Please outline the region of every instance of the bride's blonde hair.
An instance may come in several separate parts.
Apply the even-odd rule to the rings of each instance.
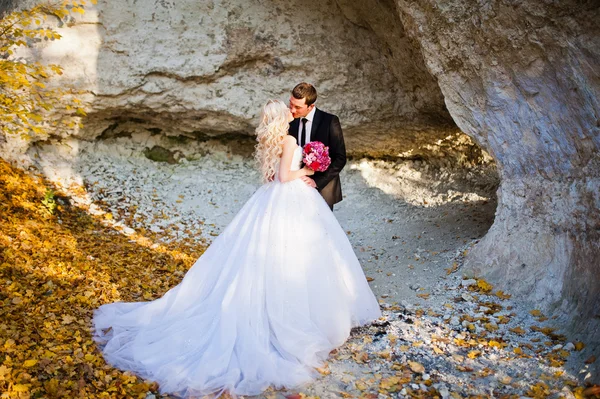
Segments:
[[[263,181],[267,182],[272,180],[276,171],[277,163],[281,156],[283,151],[282,144],[284,137],[288,134],[289,124],[288,120],[289,114],[289,110],[286,104],[279,100],[269,100],[263,108],[260,123],[256,130],[256,138],[258,142],[255,148],[255,158],[259,165],[262,175]]]

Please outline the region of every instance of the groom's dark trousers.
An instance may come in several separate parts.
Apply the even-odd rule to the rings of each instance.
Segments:
[[[329,154],[331,158],[331,164],[325,172],[316,172],[312,177],[316,183],[317,189],[333,211],[333,204],[342,201],[342,192],[339,174],[346,163],[346,153],[344,140],[341,125],[338,117],[320,110],[316,108],[315,112],[310,135],[310,141],[319,141],[329,148]],[[298,134],[300,118],[296,118],[290,123],[289,134],[298,140]]]

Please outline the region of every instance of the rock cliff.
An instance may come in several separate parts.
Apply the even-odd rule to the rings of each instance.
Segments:
[[[348,18],[333,0],[289,3],[273,1],[249,3],[241,0],[227,0],[222,2],[174,1],[165,0],[153,2],[132,0],[119,3],[100,2],[68,26],[57,27],[63,39],[37,46],[35,50],[21,55],[63,65],[66,73],[54,84],[71,85],[90,94],[84,96],[89,117],[85,121],[85,128],[75,133],[78,137],[89,139],[150,129],[172,135],[202,136],[236,132],[246,134],[252,133],[263,103],[270,98],[288,99],[291,88],[300,81],[311,81],[319,91],[318,106],[339,115],[348,135],[381,134],[381,128],[367,129],[374,123],[386,122],[383,134],[402,136],[407,124],[449,124],[453,134],[458,132],[450,118],[435,79],[426,69],[416,44],[405,37],[393,42],[393,33],[386,43],[372,30]],[[397,26],[398,15],[394,15],[389,24]],[[62,132],[63,137],[74,132]]]
[[[600,68],[600,7],[596,1],[494,1],[482,3],[475,1],[417,1],[399,0],[398,7],[402,22],[409,35],[419,42],[429,71],[436,76],[450,113],[457,125],[490,152],[496,161],[500,175],[499,204],[494,225],[468,258],[467,268],[473,273],[486,276],[500,286],[547,309],[558,309],[572,332],[581,333],[595,345],[599,345],[600,298]]]

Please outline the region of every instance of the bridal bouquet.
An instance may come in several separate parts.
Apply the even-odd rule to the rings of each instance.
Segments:
[[[303,149],[303,163],[309,168],[317,172],[321,172],[325,171],[329,167],[331,163],[331,159],[329,156],[329,151],[328,147],[321,142],[317,141],[313,141],[306,144]]]

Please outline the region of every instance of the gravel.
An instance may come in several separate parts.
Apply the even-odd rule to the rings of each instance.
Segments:
[[[550,328],[552,320],[530,314],[528,309],[513,299],[491,290],[472,276],[462,276],[460,269],[465,255],[492,224],[496,205],[494,172],[484,169],[455,170],[434,168],[420,161],[361,160],[350,160],[342,174],[344,200],[335,206],[335,215],[346,232],[381,304],[385,316],[372,325],[355,329],[347,343],[334,353],[319,379],[301,390],[307,396],[381,398],[494,396],[511,395],[527,397],[537,392],[531,388],[542,382],[549,394],[568,396],[577,378],[561,364],[577,346]],[[252,159],[230,153],[225,145],[202,150],[203,156],[193,156],[200,151],[191,144],[177,149],[185,157],[177,164],[155,162],[144,157],[144,146],[129,137],[96,142],[77,142],[70,145],[37,147],[38,169],[72,196],[72,201],[127,234],[138,232],[149,235],[158,242],[210,242],[227,224],[260,184]],[[259,398],[279,399],[293,391],[269,391]]]

